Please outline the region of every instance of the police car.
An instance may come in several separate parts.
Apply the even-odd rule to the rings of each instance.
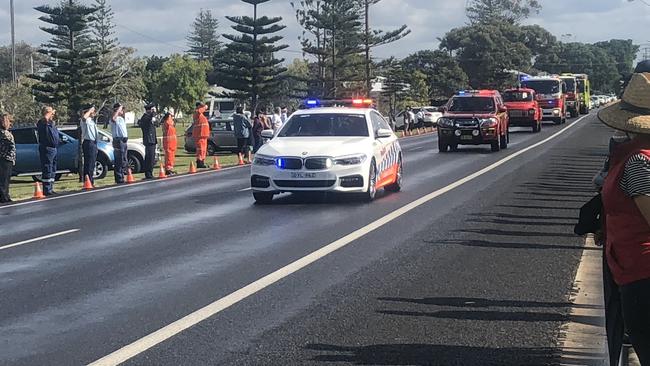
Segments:
[[[375,109],[371,108],[372,100],[355,99],[345,103],[337,103],[337,107],[330,107],[319,101],[310,100],[305,103],[307,108],[295,112],[275,135],[270,131],[264,131],[263,137],[273,138],[260,148],[254,159],[251,170],[251,186],[256,202],[264,204],[271,202],[275,194],[286,192],[336,192],[360,194],[366,202],[374,199],[377,191],[382,188],[396,193],[402,186],[402,152],[397,138],[391,129],[389,124]]]

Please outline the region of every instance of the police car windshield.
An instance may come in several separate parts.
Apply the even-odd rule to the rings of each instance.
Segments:
[[[290,118],[283,127],[278,135],[280,137],[330,137],[334,136],[343,137],[368,137],[369,133],[365,115],[359,114],[310,114],[308,115],[295,115]]]
[[[520,102],[533,101],[533,97],[532,93],[528,92],[518,91],[511,91],[509,92],[505,92],[503,95],[503,100],[506,102]]]
[[[522,81],[522,86],[535,90],[539,94],[556,94],[560,92],[560,82],[553,80],[528,80],[523,82]]]
[[[471,97],[454,97],[451,102],[449,109],[450,112],[494,112],[495,108],[494,99],[491,97],[478,97],[475,96]]]

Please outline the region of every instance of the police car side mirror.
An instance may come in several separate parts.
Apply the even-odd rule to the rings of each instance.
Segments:
[[[274,131],[272,130],[263,130],[261,134],[262,137],[266,139],[272,139],[274,136]]]
[[[376,138],[380,139],[381,138],[388,138],[392,136],[393,134],[393,132],[389,129],[378,129],[376,133]]]

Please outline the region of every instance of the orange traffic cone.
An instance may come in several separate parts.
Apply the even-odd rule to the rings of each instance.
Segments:
[[[239,153],[239,158],[238,165],[241,166],[245,165],[243,158],[244,157],[240,154]]]
[[[33,199],[41,199],[45,198],[45,194],[44,196],[42,189],[41,184],[40,182],[35,182],[34,193]]]
[[[195,167],[194,162],[190,162],[189,173],[189,174],[193,174],[197,172],[196,165]]]
[[[221,170],[221,167],[217,157],[215,155],[214,159],[214,163],[213,168],[215,170]]]
[[[129,184],[135,183],[135,179],[132,173],[132,170],[130,168],[126,171],[128,172],[127,174],[126,183]]]
[[[160,166],[159,179],[163,179],[167,178],[167,176],[163,165],[161,162]]]
[[[83,190],[92,190],[94,188],[92,184],[88,175],[87,176],[86,174],[85,179],[83,186]]]

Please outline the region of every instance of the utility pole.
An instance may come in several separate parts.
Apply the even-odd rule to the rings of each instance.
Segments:
[[[11,41],[12,45],[11,54],[11,65],[12,81],[17,84],[16,56],[15,33],[15,17],[14,4],[14,0],[10,0],[11,27]]]

